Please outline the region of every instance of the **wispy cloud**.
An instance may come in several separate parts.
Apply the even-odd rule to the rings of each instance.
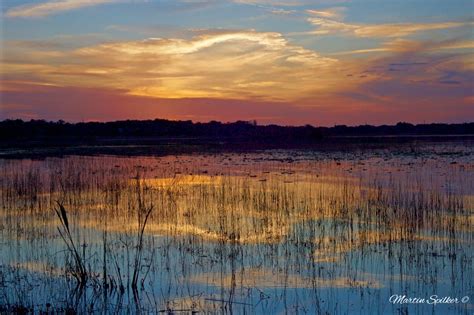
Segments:
[[[332,53],[329,55],[335,56],[350,55],[363,54],[374,53],[387,52],[391,51],[391,50],[385,47],[380,47],[376,48],[373,48],[361,49],[346,51],[342,51],[334,53]]]
[[[14,7],[10,9],[6,12],[6,16],[11,17],[22,17],[26,18],[33,17],[42,17],[59,13],[102,4],[121,2],[121,0],[55,0],[41,3],[36,3],[30,4]]]
[[[80,9],[86,7],[90,7],[105,4],[125,2],[130,3],[149,3],[158,0],[47,0],[49,1],[36,2],[29,4],[13,7],[6,12],[6,17],[20,17],[24,18],[41,17],[58,14],[64,12]],[[240,4],[259,5],[278,7],[300,6],[313,3],[313,1],[295,0],[221,0],[175,0],[176,4],[184,4],[186,7],[199,8],[221,3],[226,1]],[[274,13],[283,14],[291,12],[290,10],[276,9]],[[328,1],[336,1],[334,0],[318,0],[318,3],[325,3]],[[338,2],[345,2],[345,0],[338,0]]]
[[[288,10],[280,8],[274,8],[270,10],[271,13],[277,15],[288,15],[293,14],[297,12],[296,10]]]
[[[379,79],[366,82],[358,86],[356,93],[351,95],[355,98],[362,98],[367,101],[374,100],[382,111],[394,108],[400,111],[410,111],[410,107],[417,108],[421,117],[429,112],[436,113],[437,120],[442,120],[443,116],[455,115],[451,118],[461,120],[462,115],[473,118],[468,109],[473,106],[468,99],[473,96],[472,85],[474,78],[474,65],[472,61],[472,52],[452,51],[446,53],[446,49],[460,49],[471,46],[472,43],[460,40],[430,41],[419,42],[397,39],[385,45],[385,48],[391,50],[390,54],[377,58],[371,59],[367,64],[367,71]]]
[[[331,8],[323,10],[318,10],[310,9],[306,10],[306,13],[316,17],[328,19],[334,19],[338,20],[342,19],[347,8],[343,7],[333,7],[335,8]]]
[[[305,5],[328,4],[334,4],[350,2],[352,0],[230,0],[236,3],[248,4],[255,5],[261,5],[284,6],[299,6]]]
[[[263,5],[282,6],[297,6],[307,4],[308,1],[298,0],[233,0],[233,2],[238,3],[254,5]]]
[[[403,39],[393,39],[393,40],[386,42],[380,47],[342,51],[329,54],[335,56],[363,54],[378,53],[382,52],[387,53],[400,53],[424,50],[432,53],[450,50],[450,51],[474,49],[474,40],[450,40],[432,43]]]
[[[323,35],[340,34],[359,37],[373,38],[392,37],[404,37],[419,32],[463,27],[472,24],[468,22],[450,22],[428,23],[401,23],[379,24],[352,24],[332,19],[320,17],[311,17],[307,19],[311,24],[317,27],[315,30],[308,33],[319,35]],[[319,12],[319,16],[331,14],[324,11],[316,11]]]

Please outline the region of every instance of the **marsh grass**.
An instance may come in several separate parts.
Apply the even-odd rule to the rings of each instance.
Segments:
[[[373,302],[387,299],[390,292],[404,292],[429,295],[436,291],[465,296],[472,290],[474,184],[471,176],[474,170],[470,154],[444,155],[421,149],[413,155],[396,152],[370,152],[364,155],[334,152],[314,155],[295,152],[269,152],[246,154],[197,155],[154,158],[84,157],[51,158],[41,161],[21,160],[1,161],[0,198],[2,205],[2,285],[1,306],[22,305],[30,309],[44,310],[47,302],[56,308],[67,307],[80,311],[96,310],[185,312],[310,313],[345,313],[360,309],[367,313],[386,313],[392,306]],[[43,294],[34,290],[37,283],[47,288]],[[447,313],[463,310],[449,307],[442,309]],[[422,313],[427,309],[415,308],[409,312]],[[78,284],[83,288],[81,293],[73,293]],[[57,218],[51,215],[54,207]]]

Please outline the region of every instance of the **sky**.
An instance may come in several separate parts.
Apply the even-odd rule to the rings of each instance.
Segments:
[[[458,123],[474,121],[474,0],[159,0],[1,0],[0,35],[0,120],[10,118],[79,121],[103,121],[164,118],[173,120],[218,121],[256,120],[260,124],[331,126],[335,125],[392,124],[402,121],[414,123],[430,123],[435,122]]]

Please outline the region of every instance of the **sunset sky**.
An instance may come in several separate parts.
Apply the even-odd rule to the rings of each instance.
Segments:
[[[1,0],[0,119],[10,118],[82,121],[162,118],[199,121],[217,121],[256,120],[260,124],[276,123],[285,125],[388,124],[404,121],[415,123],[432,122],[474,122],[474,0],[150,0]]]

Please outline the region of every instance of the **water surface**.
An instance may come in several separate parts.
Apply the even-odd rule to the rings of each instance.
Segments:
[[[428,298],[432,295],[473,298],[474,164],[472,148],[461,143],[440,143],[407,148],[320,152],[305,150],[269,150],[247,153],[196,154],[158,157],[70,156],[59,158],[0,160],[0,305],[3,310],[21,307],[37,310],[74,310],[78,312],[165,312],[301,314],[379,314],[400,312],[454,314],[474,312],[472,302],[454,304],[432,305],[390,304],[389,299],[393,294]],[[78,288],[74,273],[76,266],[73,254],[59,233],[64,230],[54,209],[58,209],[58,202],[65,206],[72,239],[88,273],[88,280],[83,288]],[[138,269],[138,289],[131,290],[134,269]],[[139,232],[149,211],[140,247]]]

